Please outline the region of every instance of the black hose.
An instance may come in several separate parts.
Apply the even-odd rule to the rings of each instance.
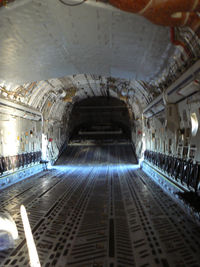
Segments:
[[[58,1],[65,5],[73,7],[73,6],[77,6],[82,4],[88,0],[84,0],[78,3],[71,4],[67,3],[63,0],[60,0]]]

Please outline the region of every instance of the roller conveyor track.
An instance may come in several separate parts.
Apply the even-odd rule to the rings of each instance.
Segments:
[[[17,225],[20,237],[14,249],[0,252],[0,266],[29,266],[29,259],[19,211],[20,204],[24,204],[28,212],[33,234],[42,266],[108,267],[123,267],[134,266],[143,267],[147,266],[176,267],[200,267],[200,234],[199,227],[193,223],[181,209],[154,182],[135,166],[129,164],[135,159],[130,146],[126,146],[90,147],[80,147],[76,146],[69,149],[60,159],[54,169],[44,172],[2,191],[0,195],[0,210],[9,210]],[[107,162],[107,165],[96,164],[101,158],[101,162]],[[91,165],[86,165],[89,161]]]

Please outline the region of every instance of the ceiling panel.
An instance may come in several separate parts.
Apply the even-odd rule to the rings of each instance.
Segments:
[[[0,13],[0,80],[21,84],[27,82],[43,80],[81,73],[94,74],[108,76],[114,76],[123,78],[148,80],[158,74],[168,62],[169,58],[174,52],[174,47],[170,44],[169,29],[157,26],[152,24],[143,18],[136,15],[127,13],[114,9],[106,9],[85,4],[72,8],[63,5],[56,0],[42,0],[22,1],[18,0],[7,8],[1,8]]]

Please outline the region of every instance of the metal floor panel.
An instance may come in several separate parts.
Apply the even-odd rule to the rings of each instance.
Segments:
[[[59,160],[55,168],[37,175],[31,179],[27,179],[2,191],[0,195],[0,211],[7,210],[11,213],[18,227],[20,237],[15,248],[0,253],[0,266],[29,266],[29,259],[19,210],[21,203],[26,206],[33,234],[41,263],[45,267],[49,266],[98,267],[127,267],[131,266],[142,267],[152,266],[167,267],[200,267],[200,233],[199,228],[153,181],[136,166],[129,164],[134,158],[130,146],[116,146],[100,147],[74,147],[63,155]],[[106,165],[101,163],[106,161]]]

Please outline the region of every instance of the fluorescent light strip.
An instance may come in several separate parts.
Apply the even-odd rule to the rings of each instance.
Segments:
[[[21,215],[24,229],[27,245],[29,254],[30,262],[30,266],[33,267],[41,267],[41,266],[38,255],[35,243],[33,237],[29,221],[26,210],[24,206],[25,205],[21,205],[20,210]]]

